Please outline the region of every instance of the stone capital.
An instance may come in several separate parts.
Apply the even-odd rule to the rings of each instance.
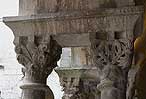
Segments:
[[[101,95],[102,99],[106,99],[107,97],[111,97],[107,99],[124,99],[126,95],[125,91],[126,89],[127,79],[127,75],[130,67],[132,63],[133,54],[134,36],[133,32],[131,30],[121,31],[114,30],[110,31],[104,30],[106,31],[101,31],[94,33],[90,34],[91,48],[92,59],[93,65],[97,67],[98,69],[99,74],[101,82],[98,86],[97,88],[101,91]],[[134,27],[129,27],[132,28]],[[110,93],[112,94],[109,94]]]
[[[25,67],[22,69],[25,76],[25,82],[45,83],[48,76],[57,65],[57,61],[61,58],[60,57],[62,50],[61,46],[59,46],[57,42],[50,36],[32,36],[31,38],[28,36],[20,36],[16,38],[19,38],[18,42],[14,44],[16,45],[15,49],[17,56],[17,61]]]
[[[85,69],[86,68],[73,68],[73,67],[69,69],[70,68],[58,68],[60,67],[56,68],[56,72],[59,74],[61,85],[63,88],[64,93],[63,95],[63,99],[100,99],[100,93],[98,89],[97,91],[96,85],[97,87],[97,83],[99,83],[99,81],[98,77],[93,77],[93,74],[91,73],[95,73],[98,71],[94,68],[89,68],[89,67]]]

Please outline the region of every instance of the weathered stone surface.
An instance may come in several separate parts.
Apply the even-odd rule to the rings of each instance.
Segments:
[[[90,56],[91,58],[90,49],[87,47],[76,47],[72,48],[67,48],[67,49],[66,53],[63,53],[65,57],[61,58],[61,66],[55,69],[59,75],[60,79],[61,85],[63,88],[64,93],[63,95],[63,99],[100,99],[100,94],[96,87],[99,82],[98,78],[97,69],[91,65],[91,63]],[[70,62],[71,63],[67,63],[66,60],[69,60]],[[66,47],[64,50],[65,51]]]
[[[61,84],[62,87],[63,85],[63,89],[64,93],[63,99],[100,99],[100,94],[96,87],[99,82],[97,75],[97,71],[96,68],[76,68],[76,69],[72,67],[73,68],[65,68],[61,67],[63,68],[57,68],[56,71],[59,75]],[[94,76],[92,75],[93,73],[94,75]]]
[[[16,44],[15,42],[16,48],[15,46],[15,50],[17,54],[17,58],[18,62],[24,66],[26,67],[23,69],[26,74],[25,76],[29,75],[27,79],[34,80],[34,81],[39,83],[44,81],[44,83],[49,74],[52,72],[53,68],[57,66],[57,61],[60,59],[61,51],[62,48],[57,44],[55,40],[54,40],[50,37],[45,36],[45,37],[40,36],[36,37],[38,36],[30,37],[32,38],[21,36],[23,37],[19,37],[19,42]]]
[[[76,33],[86,33],[93,32],[99,29],[103,28],[107,29],[111,29],[114,27],[118,29],[123,29],[124,26],[122,25],[130,26],[127,24],[129,23],[125,24],[127,22],[126,20],[133,20],[131,19],[133,15],[133,14],[138,15],[142,12],[143,12],[143,8],[139,6],[135,7],[130,7],[118,8],[102,9],[86,11],[75,11],[63,13],[50,13],[46,15],[30,16],[24,16],[10,17],[4,18],[4,22],[13,24],[15,28],[21,27],[20,30],[22,27],[18,25],[28,26],[26,27],[28,28],[30,33],[33,33],[29,30],[35,30],[36,33],[69,33],[67,32]],[[102,21],[104,26],[105,27],[100,27],[99,25]],[[21,34],[23,34],[24,31],[19,30],[22,32]],[[109,25],[113,23],[116,23],[112,25]],[[25,31],[26,34],[29,31]],[[117,23],[118,25],[115,24]],[[23,29],[25,28],[24,26]],[[131,21],[127,21],[129,22]],[[17,33],[19,33],[18,31]],[[109,27],[110,26],[112,27]]]
[[[81,66],[87,67],[91,67],[92,69],[91,65],[92,67],[91,62],[91,57],[90,48],[88,47],[72,47],[71,50],[72,55],[71,58],[72,59],[71,64],[72,62],[71,66],[74,67],[83,67]]]
[[[84,11],[79,11],[63,13],[55,13],[46,15],[32,16],[24,16],[12,17],[4,18],[4,22],[10,27],[11,27],[15,35],[25,36],[32,35],[53,35],[53,37],[57,40],[60,45],[64,47],[75,46],[89,46],[90,43],[88,33],[93,33],[104,30],[107,31],[125,31],[130,32],[134,29],[129,27],[135,27],[130,25],[135,25],[135,18],[138,18],[140,13],[144,12],[142,7],[126,7],[122,8],[119,8],[103,9],[87,11],[83,12]],[[74,40],[70,40],[69,37],[70,39],[72,35],[74,37]],[[79,41],[80,40],[80,43],[74,41]],[[79,39],[82,38],[84,38],[84,39]],[[70,35],[71,35],[71,36],[67,36]],[[66,40],[63,39],[65,38]],[[62,41],[64,42],[59,42]]]
[[[19,5],[20,6],[19,15],[32,15],[43,14],[58,12],[73,11],[80,10],[84,11],[88,10],[92,10],[100,8],[114,8],[119,7],[130,6],[135,4],[134,0],[107,0],[109,1],[105,0],[20,0]]]
[[[123,99],[122,97],[119,97],[120,93],[120,89],[114,87],[114,82],[111,81],[107,79],[104,79],[104,81],[103,79],[97,87],[101,92],[101,98],[99,99]],[[127,99],[125,97],[124,99]]]
[[[128,69],[130,68],[132,57],[132,50],[133,48],[132,41],[126,41],[126,39],[123,40],[114,40],[112,41],[108,40],[108,42],[103,40],[96,41],[96,45],[94,45],[94,49],[92,46],[92,48],[94,52],[93,54],[94,58],[94,62],[95,66],[97,66],[99,70],[100,78],[101,80],[108,79],[112,81],[114,84],[112,85],[119,90],[120,90],[120,93],[117,93],[120,95],[116,95],[119,97],[114,99],[120,99],[121,96],[121,99],[125,99],[125,96],[123,95],[127,95],[125,93],[126,89],[127,77]],[[96,55],[95,53],[96,51]],[[104,97],[103,99],[105,99]]]
[[[127,88],[126,95],[126,99],[139,99],[138,96],[138,92],[137,87],[138,87],[137,83],[138,79],[139,69],[141,67],[133,65],[129,71],[128,73],[128,77]]]
[[[129,17],[124,26],[126,26],[125,29],[121,27],[121,31],[117,30],[117,28],[113,28],[112,31],[106,30],[107,29],[99,31],[94,34],[90,34],[91,47],[91,51],[93,58],[93,64],[98,68],[99,76],[100,74],[101,85],[105,86],[101,92],[101,99],[126,99],[126,90],[128,71],[129,69],[132,64],[133,47],[134,43],[133,43],[135,36],[133,32],[135,24],[138,18],[138,16],[131,16],[131,17],[130,19]],[[108,82],[112,82],[114,84],[111,84],[109,90],[105,90],[107,86],[104,85]],[[124,21],[121,21],[122,24],[124,24]],[[120,24],[116,25],[119,26],[120,26]],[[134,20],[129,20],[132,19]],[[110,93],[112,94],[107,94]]]
[[[25,67],[21,70],[23,70],[24,76],[23,85],[21,85],[21,87],[23,90],[23,94],[22,99],[45,99],[46,92],[50,93],[50,99],[53,99],[53,94],[49,87],[47,86],[46,85],[46,80],[48,76],[57,65],[57,62],[60,58],[60,54],[61,56],[62,49],[57,43],[55,40],[53,40],[51,36],[30,36],[32,37],[24,36],[20,36],[16,38],[19,38],[18,42],[15,42],[15,49],[17,56],[17,61]]]
[[[63,47],[84,46],[91,46],[92,54],[93,58],[93,65],[97,67],[98,72],[100,76],[101,84],[103,83],[112,82],[108,91],[105,86],[104,89],[106,90],[101,90],[101,99],[108,99],[109,97],[112,99],[126,99],[126,88],[127,76],[128,70],[131,64],[132,57],[133,51],[133,42],[135,36],[133,32],[137,19],[142,15],[143,11],[143,7],[139,6],[134,6],[135,1],[131,0],[20,0],[19,16],[15,17],[10,17],[4,18],[4,22],[13,30],[15,36],[15,40],[14,42],[16,46],[16,51],[19,56],[18,61],[25,66],[25,79],[30,82],[43,84],[45,83],[45,79],[52,70],[56,65],[60,55],[61,51],[59,50],[62,48],[55,45],[58,44]],[[66,88],[68,88],[65,92],[71,92],[67,90],[74,89],[77,93],[82,91],[83,89],[75,87],[83,81],[78,77],[86,73],[79,74],[76,72],[77,75],[74,79],[74,75],[68,78],[69,82],[67,80]],[[75,38],[72,41],[69,39],[71,35]],[[32,96],[37,97],[32,91]],[[87,84],[90,91],[90,84]],[[35,91],[35,93],[40,93],[42,92]],[[83,99],[90,98],[85,96]],[[78,96],[83,95],[80,92]],[[85,81],[86,84],[91,82]],[[71,94],[72,97],[76,93]],[[66,41],[62,40],[66,38]],[[58,42],[54,44],[54,41]],[[110,92],[111,94],[105,94]],[[33,99],[28,97],[28,99]],[[44,95],[41,96],[44,98]]]

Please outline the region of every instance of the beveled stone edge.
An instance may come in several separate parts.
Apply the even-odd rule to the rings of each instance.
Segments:
[[[35,20],[33,21],[49,20],[47,19],[56,21],[59,20],[67,19],[82,18],[86,18],[97,17],[112,16],[125,15],[136,14],[143,13],[144,11],[143,6],[131,6],[133,7],[129,7],[115,8],[108,8],[108,9],[106,8],[93,10],[83,11],[77,11],[63,12],[51,13],[40,15],[24,16],[17,16],[7,17],[3,17],[3,22],[8,22],[23,21],[31,21]]]
[[[67,67],[56,67],[55,70],[89,70],[87,69],[92,70],[97,70],[97,67],[88,65],[89,66],[77,66],[73,67],[75,66]]]

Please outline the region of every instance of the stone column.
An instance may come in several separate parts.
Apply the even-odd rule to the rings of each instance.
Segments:
[[[76,48],[71,48],[70,53],[69,51],[64,49],[64,53],[62,54],[66,54],[61,56],[63,56],[61,60],[61,66],[55,69],[58,74],[60,78],[61,85],[63,88],[64,93],[63,95],[63,99],[100,99],[100,93],[96,87],[96,85],[99,81],[97,73],[97,69],[90,64],[91,63],[90,58],[90,49],[86,47],[74,47]],[[64,62],[67,60],[71,60],[70,63]]]
[[[119,90],[118,89],[114,87],[114,83],[112,81],[105,79],[106,80],[102,80],[101,82],[97,87],[101,92],[101,99],[119,99],[119,96],[118,98],[119,95],[119,91],[118,93]]]
[[[64,93],[62,99],[100,99],[100,93],[96,87],[97,83],[99,82],[96,78],[92,77],[91,77],[90,73],[92,72],[96,73],[96,69],[86,69],[88,68],[84,69],[78,68],[79,69],[71,68],[57,68],[56,70],[59,75],[60,79],[61,85],[63,88]]]
[[[91,48],[92,60],[93,64],[97,67],[98,73],[100,77],[100,83],[97,88],[101,91],[101,99],[126,99],[126,95],[127,79],[129,69],[132,64],[133,54],[134,36],[133,29],[134,31],[134,26],[138,17],[138,15],[133,16],[131,15],[126,15],[125,13],[125,15],[118,17],[120,16],[114,16],[113,15],[112,20],[108,20],[108,18],[106,17],[102,19],[103,21],[100,22],[99,30],[95,33],[90,33]],[[113,24],[118,24],[116,25]]]
[[[22,99],[54,99],[54,96],[50,88],[46,85],[46,81],[49,74],[52,72],[53,68],[57,66],[57,62],[60,58],[61,52],[62,52],[61,48],[62,49],[57,43],[57,42],[50,37],[51,36],[37,36],[32,37],[26,36],[16,37],[15,39],[15,46],[16,44],[15,50],[17,54],[17,58],[18,62],[24,66],[23,71],[24,75],[23,84],[19,87],[23,90]],[[16,42],[17,40],[20,42]]]
[[[98,72],[100,76],[100,83],[97,88],[101,91],[101,99],[126,99],[126,91],[127,81],[128,71],[130,67],[132,61],[133,47],[133,38],[122,37],[116,38],[114,37],[118,34],[111,32],[101,32],[103,34],[100,38],[100,32],[96,32],[98,33],[93,34],[89,35],[91,36],[91,50],[93,58],[93,64],[98,68]],[[120,33],[120,31],[118,35],[126,35],[126,32]]]

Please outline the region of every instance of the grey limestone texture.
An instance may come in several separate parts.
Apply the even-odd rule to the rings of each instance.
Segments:
[[[23,71],[24,78],[23,85],[20,86],[23,92],[22,99],[45,99],[47,92],[48,94],[48,99],[53,99],[54,97],[53,93],[50,89],[46,84],[46,80],[53,70],[57,65],[57,61],[59,61],[61,57],[62,52],[62,48],[67,47],[72,47],[72,54],[71,61],[67,63],[69,66],[70,62],[72,68],[60,70],[58,72],[60,79],[61,83],[64,88],[65,93],[63,99],[69,99],[66,96],[72,99],[99,99],[126,99],[126,91],[128,72],[132,64],[134,39],[136,38],[138,33],[134,30],[139,19],[142,18],[143,12],[143,7],[137,4],[137,2],[133,0],[20,0],[19,15],[14,17],[7,17],[3,18],[4,23],[11,28],[15,36],[14,42],[15,46],[15,50],[17,57],[18,62],[24,66]],[[90,71],[95,71],[96,76],[90,77]],[[78,48],[74,49],[73,47],[87,47],[87,49]],[[76,65],[80,65],[77,67],[81,69],[75,68]],[[66,78],[66,72],[68,75]],[[38,97],[38,92],[40,94]],[[83,88],[82,90],[81,85]]]

